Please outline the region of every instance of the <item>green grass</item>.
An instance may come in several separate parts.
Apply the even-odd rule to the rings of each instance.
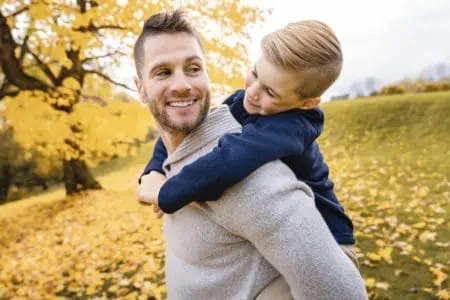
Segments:
[[[113,172],[117,172],[125,168],[136,166],[140,166],[143,170],[153,153],[153,149],[155,141],[151,141],[142,145],[138,150],[136,156],[132,156],[128,157],[118,158],[106,163],[100,165],[94,168],[92,172],[94,176],[100,176],[108,174]]]
[[[335,183],[337,193],[354,221],[362,266],[362,272],[365,278],[373,278],[377,282],[386,282],[390,287],[386,290],[382,289],[383,285],[369,288],[373,298],[382,299],[436,299],[435,295],[444,289],[448,289],[448,279],[438,286],[433,281],[432,267],[448,274],[449,256],[450,226],[447,214],[450,210],[450,133],[450,93],[417,94],[383,97],[374,97],[342,102],[336,102],[323,105],[326,116],[326,129],[319,142],[331,169],[331,176]],[[366,254],[370,252],[378,254],[381,249],[392,248],[392,262]]]

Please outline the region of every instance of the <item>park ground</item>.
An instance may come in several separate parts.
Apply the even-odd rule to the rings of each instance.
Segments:
[[[450,262],[450,224],[448,216],[450,209],[450,92],[365,98],[349,101],[336,101],[322,105],[326,115],[326,129],[319,142],[329,165],[338,196],[354,222],[357,241],[356,250],[369,294],[372,299],[450,299],[448,274]],[[119,159],[97,168],[94,172],[105,189],[65,198],[63,187],[55,187],[46,193],[3,205],[0,209],[0,299],[39,299],[66,298],[89,299],[93,298],[154,299],[165,299],[164,272],[164,243],[161,220],[154,217],[151,207],[139,205],[136,198],[137,178],[152,151],[153,142],[142,148],[136,157]]]

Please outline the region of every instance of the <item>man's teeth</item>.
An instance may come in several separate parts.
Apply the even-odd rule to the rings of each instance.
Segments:
[[[193,101],[179,101],[177,102],[171,102],[168,104],[169,106],[178,107],[184,107],[192,105],[195,102]]]

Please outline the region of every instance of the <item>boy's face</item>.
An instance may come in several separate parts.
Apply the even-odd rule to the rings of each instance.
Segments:
[[[246,92],[244,100],[244,107],[249,114],[270,115],[279,113],[297,108],[305,108],[305,102],[299,99],[295,92],[298,87],[300,82],[299,77],[301,74],[289,72],[271,64],[263,54],[256,63],[252,71],[248,75],[245,82],[246,88]],[[314,106],[318,104],[317,100]]]

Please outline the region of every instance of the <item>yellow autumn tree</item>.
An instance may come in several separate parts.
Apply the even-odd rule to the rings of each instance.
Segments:
[[[118,1],[74,0],[6,0],[0,10],[0,100],[6,104],[6,117],[13,126],[15,139],[26,149],[32,148],[48,155],[60,157],[63,161],[65,186],[68,194],[87,189],[101,188],[88,169],[100,161],[119,155],[126,155],[145,135],[149,125],[149,114],[142,108],[132,103],[110,99],[114,86],[132,90],[118,74],[125,58],[131,63],[132,48],[143,21],[155,12],[180,8],[188,11],[192,21],[200,31],[206,48],[212,82],[216,92],[223,93],[242,85],[243,70],[248,64],[245,45],[248,41],[248,26],[261,19],[261,10],[243,5],[238,1],[223,0],[219,1],[196,0],[192,1],[154,1],[124,0]],[[87,88],[88,81],[103,82],[95,88]]]

